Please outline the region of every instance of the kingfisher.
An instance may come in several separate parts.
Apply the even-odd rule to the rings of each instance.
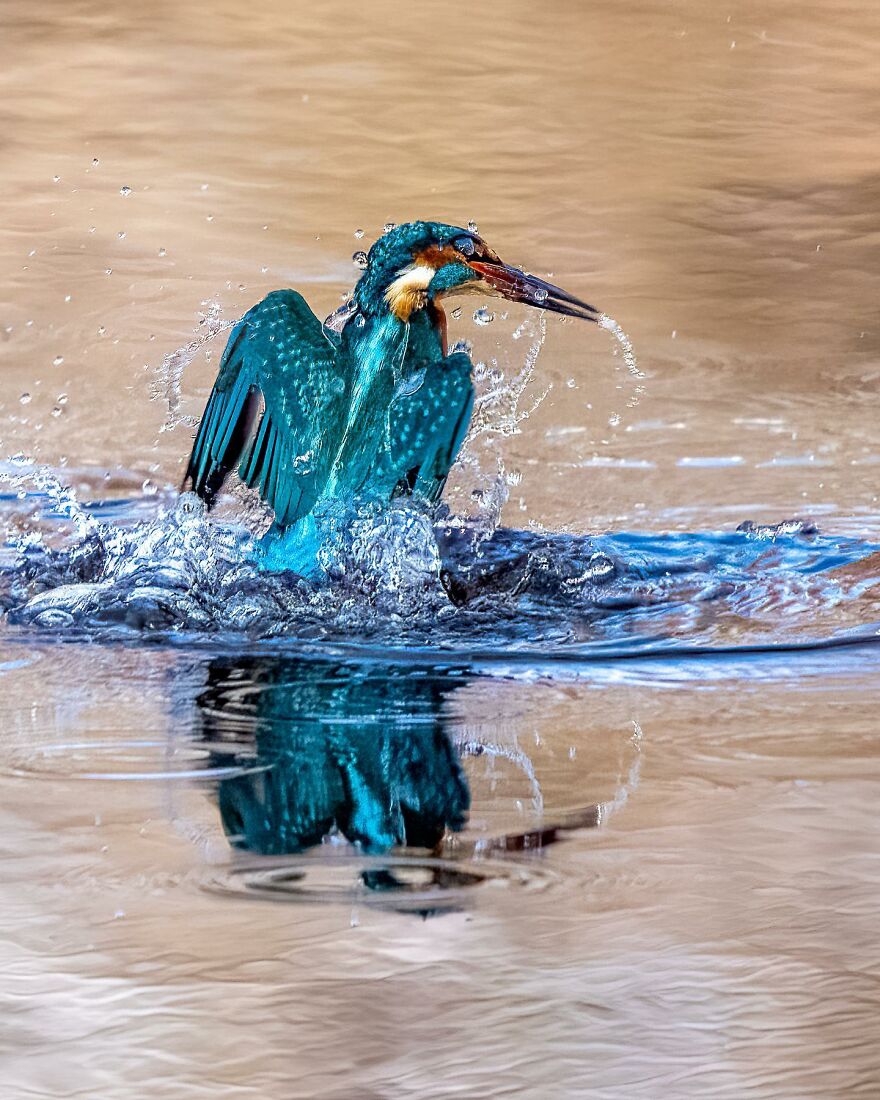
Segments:
[[[599,322],[599,310],[554,285],[507,264],[473,230],[431,221],[415,221],[391,228],[359,257],[364,270],[346,303],[322,323],[297,291],[275,290],[245,314],[231,332],[195,439],[184,481],[211,507],[230,473],[237,468],[240,479],[258,493],[274,513],[274,525],[263,541],[265,567],[292,569],[308,577],[317,570],[315,555],[321,536],[315,517],[330,504],[346,505],[365,500],[385,502],[403,494],[433,505],[437,502],[466,435],[474,403],[473,364],[466,353],[448,348],[445,300],[457,294],[494,295],[566,316]]]

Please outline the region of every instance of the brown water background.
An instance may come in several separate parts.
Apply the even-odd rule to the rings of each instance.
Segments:
[[[279,286],[297,286],[321,314],[334,308],[357,274],[348,257],[394,220],[474,220],[496,251],[597,304],[624,325],[647,376],[639,403],[608,334],[550,320],[534,389],[553,385],[537,412],[500,448],[506,467],[523,472],[507,518],[582,531],[627,528],[699,530],[807,514],[831,532],[877,535],[880,156],[877,103],[880,8],[871,3],[704,3],[357,5],[0,2],[0,412],[3,450],[62,467],[83,495],[174,488],[190,441],[186,425],[164,432],[163,359]],[[447,705],[451,733],[505,744],[529,754],[547,811],[603,803],[603,823],[546,852],[538,885],[485,887],[463,910],[430,920],[349,905],[274,906],[203,891],[205,875],[228,855],[211,804],[199,786],[99,782],[5,774],[1,806],[0,1071],[8,1097],[578,1097],[872,1097],[880,1094],[876,656],[869,653],[586,670],[568,675],[495,676],[463,686]],[[165,739],[185,723],[204,668],[180,651],[4,645],[2,689],[4,759],[32,744]],[[516,819],[525,796],[520,774],[470,763],[475,818]],[[518,313],[475,327],[469,305],[456,329],[480,358],[516,368]],[[216,340],[201,347],[184,375],[181,413],[199,414],[221,349]]]

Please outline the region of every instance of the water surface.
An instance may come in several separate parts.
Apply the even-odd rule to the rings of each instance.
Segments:
[[[878,1063],[876,557],[880,444],[873,430],[878,371],[876,7],[866,4],[632,4],[609,7],[449,4],[428,14],[386,5],[102,5],[83,1],[41,13],[10,0],[0,47],[0,354],[4,468],[2,598],[14,611],[0,638],[3,1077],[10,1095],[41,1097],[169,1097],[781,1097],[876,1096]],[[337,305],[358,274],[348,258],[391,220],[473,220],[498,253],[601,305],[630,336],[645,378],[635,382],[609,333],[473,301],[450,335],[473,342],[487,413],[450,488],[449,507],[483,533],[500,521],[505,574],[486,589],[459,552],[451,590],[394,527],[398,584],[338,592],[318,608],[289,592],[259,619],[241,623],[240,502],[228,500],[213,533],[199,517],[175,520],[175,492],[229,324],[272,287],[296,285],[323,316]],[[99,528],[110,573],[96,571],[94,532],[52,495],[52,477],[71,487]],[[26,459],[48,468],[43,483],[17,482]],[[16,560],[21,540],[32,541],[30,574]],[[489,326],[471,319],[483,304],[496,313]]]

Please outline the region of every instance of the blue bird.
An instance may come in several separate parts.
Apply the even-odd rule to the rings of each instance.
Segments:
[[[242,481],[256,490],[274,512],[274,526],[266,541],[266,564],[310,574],[320,536],[314,521],[315,509],[329,502],[384,501],[405,493],[431,503],[437,501],[467,432],[473,405],[472,363],[465,353],[448,353],[444,300],[464,291],[498,296],[596,323],[599,311],[555,286],[504,263],[475,232],[440,223],[419,221],[397,226],[374,243],[350,301],[322,324],[296,290],[276,290],[251,309],[232,330],[194,444],[184,480],[210,507],[231,471],[237,468]]]

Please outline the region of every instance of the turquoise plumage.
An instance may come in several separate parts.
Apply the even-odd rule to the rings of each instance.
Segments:
[[[278,526],[288,526],[313,508],[328,478],[337,453],[336,441],[344,430],[352,379],[344,370],[335,349],[327,342],[321,325],[300,294],[291,290],[274,291],[245,315],[230,335],[194,446],[187,473],[195,491],[211,504],[229,472],[237,465],[242,481],[256,489],[273,510]],[[260,401],[264,410],[256,424]]]
[[[209,746],[220,747],[231,732],[239,745],[252,739],[259,768],[221,779],[216,790],[224,830],[234,845],[261,854],[277,855],[307,851],[335,828],[368,853],[381,853],[396,845],[434,849],[447,831],[461,830],[470,804],[469,789],[455,749],[445,727],[444,700],[452,680],[426,675],[413,677],[411,667],[376,664],[362,666],[259,657],[214,660],[209,667],[209,683],[197,700],[202,735]],[[228,753],[218,752],[217,763],[228,763]],[[234,695],[233,719],[230,731],[229,702]]]
[[[274,525],[266,544],[266,564],[312,573],[320,537],[313,515],[326,502],[349,504],[361,499],[388,500],[399,493],[412,494],[430,503],[438,499],[467,432],[473,404],[472,366],[466,354],[447,354],[444,297],[469,288],[595,321],[598,311],[555,287],[504,264],[474,232],[434,222],[413,222],[390,231],[373,246],[349,305],[322,324],[295,290],[276,290],[250,310],[232,331],[194,443],[185,478],[210,507],[229,474],[236,468],[243,482],[256,489],[274,512]]]

